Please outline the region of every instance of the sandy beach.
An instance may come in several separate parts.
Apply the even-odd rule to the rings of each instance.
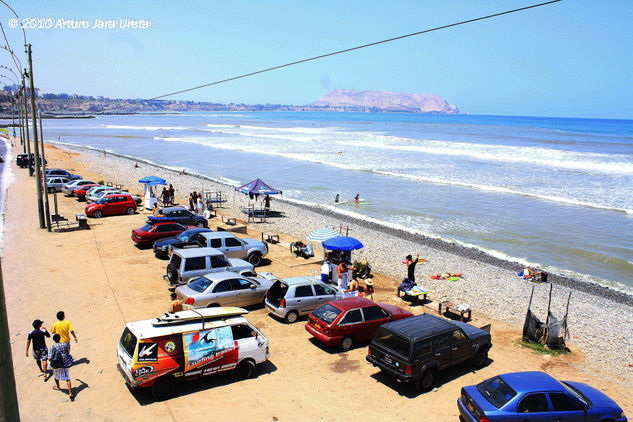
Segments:
[[[556,357],[536,354],[518,345],[530,293],[534,286],[533,312],[545,321],[550,284],[534,285],[516,276],[517,266],[468,250],[329,212],[273,199],[272,208],[283,212],[283,217],[248,225],[248,237],[259,238],[262,231],[280,234],[283,243],[271,246],[270,263],[256,269],[281,276],[308,275],[320,265],[314,260],[307,263],[293,257],[285,245],[294,240],[306,240],[305,236],[315,228],[349,226],[349,235],[358,238],[366,246],[353,257],[368,259],[376,275],[376,301],[398,305],[415,313],[436,313],[438,302],[445,300],[472,305],[474,325],[492,324],[491,364],[476,372],[462,365],[441,375],[437,390],[422,395],[385,377],[365,361],[366,344],[344,353],[314,344],[303,327],[305,319],[288,326],[269,316],[264,308],[255,308],[246,316],[268,337],[271,347],[271,362],[261,366],[258,377],[240,382],[221,374],[182,386],[176,399],[156,403],[148,392],[130,393],[116,369],[116,345],[126,322],[151,318],[168,309],[167,284],[161,279],[167,262],[156,259],[151,251],[133,247],[129,230],[141,226],[149,212],[89,220],[90,230],[46,232],[38,227],[34,179],[11,162],[14,179],[7,192],[2,263],[18,395],[22,420],[178,420],[200,416],[201,402],[214,404],[211,419],[296,421],[301,420],[356,420],[360,411],[365,417],[384,420],[427,420],[457,420],[456,400],[461,387],[507,371],[544,370],[558,378],[585,382],[604,391],[619,404],[630,417],[633,413],[633,338],[633,310],[631,297],[596,286],[553,277],[552,312],[562,318],[570,291],[568,346],[572,353]],[[137,179],[149,175],[161,176],[175,187],[177,202],[184,203],[192,190],[223,191],[229,200],[219,214],[245,219],[238,208],[247,204],[247,196],[232,193],[232,187],[139,161],[139,169],[131,159],[95,151],[47,147],[48,167],[60,167],[92,179],[124,184],[132,193],[143,193]],[[32,358],[24,355],[26,336],[34,319],[39,318],[50,328],[57,310],[64,309],[80,338],[71,351],[78,363],[70,369],[77,400],[71,404],[65,394],[51,390],[52,380],[44,383]],[[429,305],[414,307],[396,296],[396,286],[406,274],[403,256],[418,253],[430,261],[418,265],[417,282],[431,290]],[[60,212],[73,222],[75,214],[83,212],[84,204],[57,194]],[[430,279],[430,275],[443,272],[461,272],[464,276],[456,282]],[[13,154],[21,152],[18,139]],[[322,248],[314,244],[317,258]],[[220,218],[209,221],[212,228]]]

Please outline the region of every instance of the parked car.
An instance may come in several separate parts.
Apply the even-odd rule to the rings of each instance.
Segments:
[[[29,154],[17,154],[16,159],[16,165],[20,167],[20,168],[24,168],[28,167],[29,163]],[[31,156],[33,156],[33,153],[31,153]]]
[[[344,294],[335,287],[324,283],[315,277],[309,276],[303,277],[293,277],[280,280],[277,280],[269,290],[266,297],[265,304],[266,308],[273,314],[283,319],[288,323],[292,323],[296,322],[299,316],[308,314],[323,304],[336,299],[344,299]]]
[[[176,236],[186,230],[195,227],[189,226],[185,226],[178,223],[170,222],[162,222],[158,223],[147,223],[142,227],[137,229],[133,229],[131,233],[131,237],[134,242],[139,245],[144,245],[153,244],[156,240],[168,237]]]
[[[231,259],[226,257],[222,252],[212,248],[194,248],[192,249],[178,249],[173,251],[166,269],[166,275],[163,277],[171,284],[180,285],[188,283],[192,278],[214,272],[229,271],[237,273],[246,276],[257,276],[253,266],[249,263],[240,259]]]
[[[50,169],[46,169],[46,177],[64,177],[70,180],[80,180],[83,178],[79,175],[70,173],[67,170],[55,168],[48,168]]]
[[[418,391],[425,392],[432,388],[439,372],[464,361],[471,360],[475,368],[482,368],[488,360],[488,351],[492,346],[490,332],[462,322],[454,321],[428,314],[424,314],[384,324],[378,328],[370,344],[367,359],[370,363],[403,382],[413,382]]]
[[[621,407],[601,391],[582,383],[557,380],[544,372],[518,372],[499,375],[473,386],[463,387],[457,401],[461,422],[498,421],[565,421],[583,422],[614,421],[628,421]]]
[[[137,195],[132,194],[128,192],[114,189],[116,190],[103,191],[98,193],[93,196],[93,202],[97,201],[99,199],[105,195],[108,194],[129,194],[136,203],[138,207],[139,206],[140,206],[142,202],[142,198]]]
[[[214,232],[206,233],[200,236],[198,242],[203,247],[211,247],[222,251],[227,257],[244,259],[248,261],[254,266],[260,265],[262,261],[262,257],[266,256],[268,252],[268,247],[266,243],[255,239],[239,238],[232,233],[225,231]]]
[[[305,326],[306,330],[317,339],[329,346],[338,346],[343,350],[348,350],[356,343],[370,340],[378,327],[385,323],[414,316],[413,314],[396,306],[382,303],[377,303],[362,297],[354,297],[331,301],[314,310],[308,317],[308,321]]]
[[[85,212],[86,216],[91,217],[100,218],[107,215],[118,215],[125,214],[132,215],[136,212],[137,208],[135,201],[132,199],[130,195],[124,194],[110,194],[112,195],[107,195],[96,202],[86,205]]]
[[[72,196],[76,196],[78,201],[82,201],[85,200],[85,196],[88,190],[92,188],[97,186],[101,186],[102,185],[94,184],[84,184],[86,185],[79,186],[72,190]]]
[[[89,180],[82,179],[80,180],[70,181],[62,187],[62,191],[65,195],[70,196],[72,196],[72,193],[75,188],[88,184],[95,184],[94,182]]]
[[[159,215],[148,217],[149,221],[161,221],[168,220],[180,223],[180,224],[201,227],[208,227],[207,219],[204,216],[196,214],[182,207],[167,207],[158,210]]]
[[[127,323],[120,339],[117,349],[118,362],[117,367],[127,385],[134,389],[139,388],[150,388],[154,397],[158,400],[168,399],[175,393],[178,383],[213,374],[229,371],[241,379],[250,378],[256,371],[256,365],[265,362],[269,357],[269,347],[268,340],[258,329],[242,316],[249,312],[241,308],[228,307],[176,312],[146,320]]]
[[[47,191],[50,193],[60,192],[65,184],[69,182],[69,179],[61,177],[47,177],[46,182],[47,187]]]
[[[174,237],[165,238],[155,241],[153,247],[153,251],[157,257],[166,257],[170,255],[172,250],[190,247],[198,247],[198,238],[201,233],[210,232],[211,230],[207,228],[196,228],[187,230]]]
[[[105,194],[117,192],[116,188],[108,186],[99,185],[91,188],[86,193],[85,198],[86,202],[94,202],[102,196],[100,195],[98,196],[96,195],[103,192]]]
[[[179,299],[183,301],[186,307],[198,308],[224,306],[237,306],[241,307],[260,304],[263,304],[266,293],[273,283],[272,281],[265,278],[257,277],[248,277],[242,276],[234,272],[223,271],[223,272],[210,273],[203,276],[191,279],[188,284],[177,287],[175,291]]]

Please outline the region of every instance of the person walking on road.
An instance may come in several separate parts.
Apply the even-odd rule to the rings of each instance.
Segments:
[[[59,342],[68,344],[68,347],[70,351],[70,335],[72,335],[77,344],[78,340],[73,326],[69,321],[65,320],[65,314],[63,311],[59,311],[56,316],[57,316],[58,321],[55,322],[51,328],[51,332],[55,334],[59,334],[61,338]]]
[[[48,380],[47,373],[48,349],[46,345],[45,338],[48,337],[50,338],[50,334],[44,326],[43,328],[43,321],[36,319],[31,326],[35,329],[28,333],[26,348],[26,355],[28,358],[30,344],[33,343],[33,357],[36,361],[37,365],[42,373],[44,374],[44,381]]]
[[[60,334],[54,334],[53,339],[56,343],[51,346],[50,355],[51,366],[53,369],[53,375],[56,386],[52,388],[55,390],[61,390],[59,381],[66,381],[68,390],[69,399],[73,402],[75,397],[72,392],[72,388],[69,373],[69,369],[72,365],[74,361],[73,357],[70,354],[69,344],[60,342],[61,337]]]

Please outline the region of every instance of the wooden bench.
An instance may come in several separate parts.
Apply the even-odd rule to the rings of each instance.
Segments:
[[[438,309],[439,315],[443,315],[447,313],[459,316],[460,321],[464,322],[468,322],[472,319],[471,315],[472,311],[470,308],[466,310],[462,311],[457,310],[457,305],[451,302],[447,301],[443,301],[439,303],[439,307]]]
[[[80,229],[89,229],[89,226],[85,214],[76,214],[76,220]]]
[[[415,299],[412,301],[412,305],[417,306],[420,304],[420,296],[422,296],[422,304],[427,303],[427,295],[430,291],[423,288],[418,287],[417,289],[407,290],[409,291],[403,291],[403,300],[407,296]],[[397,292],[397,296],[400,297],[401,290],[398,287]]]
[[[279,234],[267,233],[263,233],[262,231],[261,237],[262,241],[265,241],[272,244],[276,244],[280,242],[280,239]]]
[[[222,223],[226,224],[227,225],[236,225],[237,223],[236,217],[222,216]]]

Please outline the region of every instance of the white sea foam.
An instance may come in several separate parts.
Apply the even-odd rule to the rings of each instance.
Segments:
[[[0,255],[1,257],[4,246],[4,239],[5,223],[4,225],[7,194],[8,188],[14,179],[14,175],[11,164],[13,161],[12,149],[9,140],[3,137],[2,140],[5,144],[4,164],[2,166],[3,170],[0,176],[0,189],[2,189],[2,203],[0,203]]]
[[[181,126],[138,126],[116,125],[112,125],[104,124],[100,126],[101,128],[114,129],[140,130],[152,131],[161,130],[186,130],[190,128]]]

